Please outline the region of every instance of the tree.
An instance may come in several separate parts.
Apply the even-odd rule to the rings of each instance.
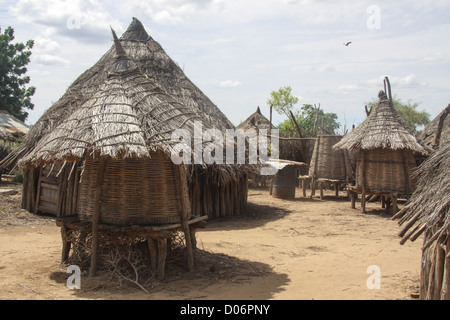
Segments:
[[[293,112],[295,119],[301,129],[303,137],[314,137],[320,129],[331,134],[335,134],[335,132],[341,125],[337,122],[338,116],[334,113],[325,113],[320,107],[316,107],[310,104],[304,104],[301,109]],[[293,137],[298,136],[297,128],[290,117],[279,125],[280,134],[286,136]]]
[[[393,97],[393,106],[396,111],[408,124],[412,128],[416,134],[420,134],[421,130],[418,128],[425,126],[430,123],[430,114],[425,111],[419,111],[417,110],[419,103],[408,101],[407,103],[403,103],[398,97]],[[378,100],[376,99],[368,103],[369,111],[377,104]]]
[[[12,44],[11,42],[15,39],[14,34],[14,29],[8,26],[2,35],[0,28],[0,110],[7,110],[10,114],[23,121],[27,118],[28,114],[24,109],[32,110],[35,107],[30,98],[35,94],[35,87],[31,86],[25,87],[30,81],[30,77],[26,75],[27,71],[26,66],[30,61],[31,50],[34,44],[34,40],[29,40],[25,43],[18,43]]]
[[[272,91],[270,100],[268,98],[267,104],[272,107],[280,114],[285,114],[290,119],[290,112],[297,103],[298,103],[299,99],[292,95],[292,89],[289,85],[285,87],[281,87],[278,91]]]

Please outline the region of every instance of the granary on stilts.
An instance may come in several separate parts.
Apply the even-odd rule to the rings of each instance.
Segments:
[[[166,242],[177,229],[184,233],[188,269],[194,268],[193,251],[195,244],[195,228],[204,227],[202,223],[208,217],[194,215],[191,211],[185,166],[176,164],[170,159],[175,146],[170,136],[175,129],[184,129],[194,134],[194,119],[199,116],[190,108],[179,102],[143,73],[137,65],[127,55],[115,34],[114,54],[104,61],[107,75],[87,100],[77,105],[57,126],[40,138],[33,150],[19,162],[29,173],[40,169],[57,173],[61,183],[55,185],[52,177],[40,174],[37,187],[58,191],[56,207],[57,222],[62,228],[63,249],[62,260],[68,259],[71,243],[68,237],[69,231],[76,230],[92,234],[90,273],[95,274],[97,264],[99,233],[131,234],[147,240],[153,269],[160,278],[164,277]],[[42,197],[42,192],[38,191],[42,201],[54,204],[55,199]],[[29,185],[25,185],[24,196],[28,194]]]
[[[271,130],[278,129],[272,125],[268,119],[261,113],[260,107],[257,107],[256,112],[251,115],[244,121],[237,126],[236,129],[242,131],[242,135],[247,139],[246,142],[249,143],[251,139],[255,146],[258,145],[260,130],[264,137],[270,136],[267,140],[267,144],[271,145],[270,137],[271,133]],[[255,172],[249,175],[249,187],[269,187],[272,177],[268,175],[262,175],[258,172]],[[256,152],[259,153],[259,148],[257,148]]]
[[[125,53],[147,77],[168,93],[173,99],[178,101],[191,110],[190,120],[200,122],[204,130],[211,127],[223,132],[227,129],[236,129],[233,125],[212,101],[187,78],[183,71],[166,53],[163,49],[145,30],[141,22],[134,17],[132,22],[124,34],[120,37],[119,41]],[[210,219],[227,216],[244,214],[247,201],[248,183],[248,174],[255,171],[255,166],[225,164],[194,164],[185,166],[188,180],[188,187],[192,214],[198,216],[207,215]],[[27,156],[36,146],[42,137],[51,132],[77,109],[81,105],[98,92],[99,87],[108,77],[108,63],[116,56],[114,45],[95,65],[83,73],[68,89],[61,99],[51,106],[32,128],[20,146],[8,155],[0,164],[0,169],[15,165],[19,159]],[[62,183],[62,175],[54,174],[60,172],[56,163],[52,170],[47,166],[24,171],[24,190],[22,207],[31,212],[56,215],[60,208],[62,196],[58,194],[59,187]],[[39,183],[40,178],[47,180],[44,185]]]
[[[343,136],[335,135],[318,135],[316,141],[309,168],[309,173],[308,178],[310,178],[312,187],[311,196],[314,194],[316,184],[319,184],[320,190],[320,198],[323,199],[323,192],[324,184],[333,184],[335,188],[335,195],[338,196],[339,186],[342,184],[348,185],[353,180],[353,174],[348,152],[346,149],[340,150],[333,149],[333,146],[341,140]],[[306,197],[305,184],[305,180],[303,177],[302,182],[303,193]]]
[[[392,219],[398,219],[402,229],[398,235],[403,238],[400,243],[404,244],[407,240],[415,241],[423,234],[423,241],[421,265],[420,300],[450,300],[450,139],[440,145],[418,168],[414,173],[417,178],[417,185],[414,193],[403,209],[396,214]]]
[[[355,178],[355,186],[349,186],[349,190],[352,200],[352,208],[354,208],[357,194],[361,193],[361,205],[364,213],[366,209],[366,196],[380,195],[384,207],[386,200],[391,200],[394,212],[398,212],[397,199],[400,195],[409,198],[414,188],[413,182],[411,178],[411,170],[416,167],[415,153],[424,154],[428,153],[427,149],[417,140],[412,130],[395,110],[393,106],[390,90],[389,91],[389,98],[384,91],[380,91],[378,102],[364,122],[334,145],[334,149],[346,149],[357,154]]]

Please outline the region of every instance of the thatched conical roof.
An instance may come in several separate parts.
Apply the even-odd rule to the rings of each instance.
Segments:
[[[438,116],[425,127],[421,135],[420,134],[420,139],[429,147],[434,149],[438,148],[440,144],[442,144],[450,139],[450,103]]]
[[[271,125],[270,121],[263,115],[262,114],[259,107],[258,107],[255,113],[254,113],[247,118],[247,119],[237,126],[237,129],[240,129],[244,131],[251,129],[254,129],[256,132],[261,129],[276,129],[275,125]]]
[[[416,138],[412,130],[396,111],[393,107],[391,102],[383,90],[379,92],[379,101],[365,121],[352,131],[341,139],[342,140],[333,147],[337,149],[346,149],[351,151],[362,150],[370,150],[379,148],[397,150],[406,149],[423,154],[427,154],[428,152],[425,147],[421,145]]]
[[[432,153],[418,168],[414,174],[417,178],[417,187],[411,198],[403,210],[398,213],[394,218],[395,219],[402,217],[401,224],[404,224],[404,228],[400,233],[404,241],[408,239],[414,240],[425,231],[429,231],[433,235],[424,246],[428,246],[441,236],[447,236],[450,232],[450,141],[448,141]]]
[[[120,42],[113,31],[115,42],[115,55],[109,64],[107,77],[103,83],[97,87],[97,92],[85,102],[79,106],[53,130],[42,138],[31,153],[23,159],[23,163],[30,163],[37,164],[65,160],[72,161],[81,159],[87,156],[109,156],[113,158],[139,157],[150,157],[150,150],[162,150],[170,157],[172,150],[171,134],[176,129],[188,129],[193,136],[194,120],[202,119],[199,115],[173,98],[152,80],[142,73],[138,66],[127,56]]]
[[[234,128],[233,124],[225,116],[186,76],[173,60],[168,56],[159,44],[148,35],[140,21],[133,17],[132,23],[119,40],[129,59],[135,63],[146,76],[153,80],[170,95],[189,108],[201,115],[203,124],[210,123],[216,128],[223,131],[228,128]],[[95,65],[78,77],[59,100],[49,108],[33,127],[23,141],[21,145],[8,155],[0,164],[0,168],[6,167],[16,162],[21,158],[26,156],[34,149],[41,138],[52,131],[82,105],[91,98],[98,93],[98,88],[107,80],[110,63],[116,57],[116,50],[114,45]]]

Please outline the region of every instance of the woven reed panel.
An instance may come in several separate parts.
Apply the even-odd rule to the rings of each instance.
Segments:
[[[181,182],[176,171],[177,167],[161,152],[153,152],[150,159],[132,159],[118,160],[110,159],[106,160],[102,189],[100,219],[101,223],[124,226],[135,225],[175,223],[181,221],[182,207],[181,194],[181,183],[184,183],[185,211],[190,219],[190,208],[186,177],[184,167],[181,166],[183,178]],[[95,189],[99,160],[86,159],[80,187],[80,199],[78,207],[78,214],[81,220],[90,220],[94,214],[95,206]]]
[[[405,170],[404,163],[406,163],[409,177],[411,176],[412,171],[416,166],[414,155],[411,151],[394,150],[386,149],[375,149],[371,150],[361,150],[358,155],[357,159],[356,178],[356,186],[361,189],[361,152],[365,153],[366,190],[374,192],[396,192],[400,194],[406,194],[406,189]],[[413,188],[413,181],[409,178],[409,183],[411,188]],[[405,152],[405,161],[403,158],[402,153]]]
[[[314,148],[310,164],[309,176],[319,179],[345,180],[352,177],[351,171],[352,172],[350,161],[346,150],[336,150],[332,147],[341,140],[342,136],[330,135],[322,135],[317,138]]]

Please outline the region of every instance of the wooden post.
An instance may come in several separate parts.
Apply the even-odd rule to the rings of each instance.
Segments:
[[[409,171],[409,166],[407,156],[407,152],[406,150],[402,150],[402,156],[404,172],[405,188],[407,199],[409,199],[411,194],[410,180]]]
[[[303,197],[306,197],[306,180],[304,177],[302,180],[302,189]]]
[[[161,237],[157,239],[158,249],[157,275],[157,279],[162,280],[164,279],[165,275],[165,265],[167,253],[167,241],[165,238]]]
[[[392,203],[393,212],[394,214],[398,212],[397,197],[398,195],[395,193],[391,193],[391,197]]]
[[[339,188],[338,190],[339,186],[339,183],[337,182],[335,182],[335,196],[338,197],[339,195]]]
[[[324,198],[324,194],[323,190],[324,186],[324,182],[322,181],[319,182],[320,190],[320,199],[323,200]]]
[[[221,217],[225,217],[226,215],[226,202],[225,191],[225,187],[223,183],[224,182],[221,182],[220,187],[220,215]]]
[[[98,250],[98,224],[100,219],[101,207],[102,186],[104,173],[105,169],[106,160],[104,158],[100,158],[96,181],[95,198],[94,207],[95,205],[94,215],[92,219],[92,241],[91,258],[91,262],[90,277],[95,276],[97,268]]]
[[[363,150],[360,151],[361,159],[360,169],[361,187],[362,191],[361,200],[361,204],[363,213],[367,212],[366,211],[366,198],[365,200],[366,194],[366,172],[365,166],[366,168],[365,157],[366,159],[365,151]]]
[[[63,224],[61,227],[62,248],[61,262],[63,263],[69,258],[69,254],[71,247],[71,242],[67,241],[67,238],[68,228]]]
[[[220,187],[215,183],[213,184],[214,196],[214,216],[217,218],[221,217],[220,216]]]
[[[148,245],[151,261],[151,270],[156,273],[157,269],[158,256],[157,251],[157,246],[154,239],[150,237],[147,238]]]
[[[185,199],[184,194],[188,192],[188,190],[186,190],[186,186],[184,182],[185,176],[181,166],[177,166],[179,178],[178,180],[180,185],[179,189],[181,192],[180,196],[181,200],[182,214],[181,213],[182,226],[185,237],[188,270],[191,271],[194,269],[194,261],[192,243],[189,226],[188,219],[188,213],[186,210],[187,207],[189,207],[189,204],[185,203]],[[162,245],[166,246],[166,240],[163,245],[158,239],[158,246]],[[161,256],[161,250],[159,247],[159,253]]]
[[[354,209],[355,209],[355,202],[357,195],[354,191],[348,190],[348,192],[351,198],[351,208]]]

